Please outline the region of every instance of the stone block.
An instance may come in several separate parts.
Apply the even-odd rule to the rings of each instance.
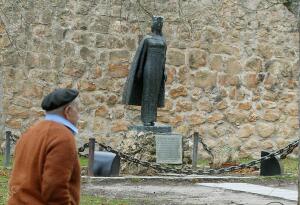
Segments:
[[[211,123],[215,123],[224,119],[224,115],[221,113],[217,112],[212,114],[208,117],[207,122]]]
[[[86,47],[82,47],[80,50],[80,56],[82,59],[87,61],[91,63],[94,61],[95,61],[96,54],[95,51],[92,50]]]
[[[176,104],[176,110],[177,112],[181,112],[192,111],[193,107],[193,104],[189,101],[178,101]]]
[[[129,72],[129,64],[109,64],[108,67],[108,75],[114,78],[120,78],[127,77]]]
[[[243,81],[246,87],[249,88],[256,88],[258,84],[257,74],[255,73],[248,73],[244,75]]]
[[[219,71],[223,70],[224,66],[224,62],[222,56],[220,55],[214,55],[210,61],[210,66],[211,70]]]
[[[14,118],[19,118],[24,119],[28,118],[30,114],[29,115],[29,110],[25,108],[18,106],[14,105],[10,105],[7,110],[6,114],[13,117]]]
[[[129,122],[122,120],[115,120],[117,121],[113,122],[111,129],[112,132],[117,132],[126,131],[128,130]]]
[[[298,104],[296,103],[290,103],[286,105],[285,110],[286,113],[291,116],[298,116]]]
[[[233,59],[235,58],[231,58],[227,60],[225,64],[225,68],[224,71],[229,74],[231,75],[234,74],[239,74],[241,72],[242,68],[242,66],[239,60]]]
[[[7,35],[0,35],[0,48],[3,49],[10,46],[11,44],[9,39]]]
[[[67,59],[64,66],[63,71],[63,73],[70,76],[75,77],[77,78],[82,77],[86,70],[86,65],[79,62],[77,62],[72,59]]]
[[[206,52],[205,52],[202,50],[196,49],[198,50],[194,49],[189,52],[189,63],[190,67],[194,69],[205,66],[207,63],[207,56]]]
[[[79,90],[90,91],[95,91],[96,89],[96,85],[93,81],[87,80],[80,80],[77,85],[77,86]]]
[[[188,118],[189,121],[191,125],[198,125],[202,124],[206,122],[206,118],[203,112],[200,116],[200,114],[191,114]]]
[[[258,122],[255,127],[257,132],[259,135],[260,136],[264,138],[270,137],[275,131],[275,128],[273,124],[266,123],[262,122]]]
[[[216,86],[217,75],[216,72],[214,72],[207,70],[203,70],[196,72],[194,76],[194,84],[196,87],[205,88],[210,88]]]
[[[280,116],[281,116],[281,112],[279,110],[275,109],[267,109],[269,110],[265,110],[265,111],[262,118],[267,121],[274,122],[278,120],[279,120]]]
[[[18,129],[22,128],[22,121],[24,121],[20,119],[16,119],[14,116],[13,118],[11,118],[5,121],[6,124],[9,128]]]
[[[256,72],[261,72],[262,70],[262,63],[263,63],[261,59],[258,57],[252,57],[250,58],[246,61],[245,71],[246,70]]]
[[[126,62],[128,63],[130,58],[130,54],[129,51],[125,50],[118,50],[114,51],[111,51],[109,54],[109,62],[112,63],[122,63]]]
[[[112,94],[108,96],[107,104],[111,106],[115,105],[118,101],[118,96],[117,96],[113,94]]]
[[[180,66],[185,65],[185,55],[182,51],[174,49],[169,49],[167,52],[167,62],[165,63],[176,66]]]
[[[252,107],[252,103],[250,102],[242,102],[244,103],[239,103],[238,105],[238,109],[245,110],[250,110]]]
[[[188,93],[187,89],[183,86],[178,86],[180,87],[175,87],[177,88],[170,89],[169,94],[172,98],[176,98],[182,96],[187,96],[188,94]]]
[[[241,126],[238,131],[238,137],[243,138],[247,138],[251,136],[254,132],[255,131],[254,126],[253,126],[250,124],[245,124]]]

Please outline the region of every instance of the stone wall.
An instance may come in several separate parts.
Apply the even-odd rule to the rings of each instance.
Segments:
[[[264,4],[257,1],[215,1],[174,0],[148,1],[122,0],[78,0],[7,1],[0,4],[2,10],[0,26],[0,65],[3,72],[3,86],[4,90],[3,107],[5,119],[5,128],[19,134],[35,121],[42,118],[44,114],[40,107],[42,97],[56,87],[70,87],[80,89],[81,114],[79,142],[85,141],[89,137],[95,137],[99,140],[115,145],[122,141],[122,132],[126,132],[128,125],[139,123],[139,107],[121,105],[122,91],[131,62],[140,39],[150,30],[151,19],[145,10],[151,13],[165,16],[164,32],[168,46],[166,70],[168,74],[166,90],[166,106],[158,112],[158,122],[172,125],[175,131],[187,136],[194,131],[199,131],[208,145],[217,149],[220,145],[233,147],[241,156],[252,155],[259,155],[261,149],[276,150],[294,139],[298,130],[297,84],[298,68],[298,34],[292,31],[296,25],[296,19],[283,5],[277,5],[264,9]]]

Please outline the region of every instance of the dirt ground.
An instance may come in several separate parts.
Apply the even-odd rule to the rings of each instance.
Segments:
[[[283,205],[296,205],[296,202],[271,197],[267,197],[248,193],[236,192],[215,188],[204,187],[196,184],[186,183],[175,184],[161,183],[131,183],[125,182],[127,183],[115,183],[111,184],[107,183],[99,184],[95,185],[90,183],[83,184],[83,191],[86,193],[110,198],[129,199],[133,201],[133,204],[142,205],[194,205]],[[290,184],[279,188],[296,189],[296,184]],[[275,185],[269,185],[273,186],[279,187]]]

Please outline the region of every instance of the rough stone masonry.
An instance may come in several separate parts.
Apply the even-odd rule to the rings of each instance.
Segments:
[[[158,119],[160,123],[171,124],[176,132],[186,136],[197,130],[211,148],[229,146],[241,156],[258,156],[261,150],[274,150],[283,146],[297,137],[298,126],[297,87],[298,83],[297,79],[299,67],[298,56],[298,34],[292,31],[296,26],[296,18],[281,4],[268,6],[266,1],[254,0],[250,1],[163,0],[159,1],[115,0],[43,0],[13,1],[5,0],[0,3],[1,8],[0,35],[0,66],[3,74],[1,98],[2,105],[0,109],[6,130],[11,130],[16,134],[20,134],[33,122],[44,117],[40,105],[42,96],[57,87],[72,87],[80,90],[81,113],[79,143],[85,142],[88,137],[95,137],[100,141],[116,146],[122,139],[122,133],[126,132],[129,125],[139,122],[139,107],[121,105],[121,97],[128,70],[139,41],[150,29],[151,18],[147,13],[165,16],[165,23],[163,32],[167,40],[168,47],[166,68],[168,75],[166,90],[166,107],[159,110]]]

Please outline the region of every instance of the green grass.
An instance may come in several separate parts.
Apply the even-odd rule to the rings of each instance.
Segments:
[[[88,158],[82,157],[79,158],[80,164],[82,167],[87,167],[88,165]]]

